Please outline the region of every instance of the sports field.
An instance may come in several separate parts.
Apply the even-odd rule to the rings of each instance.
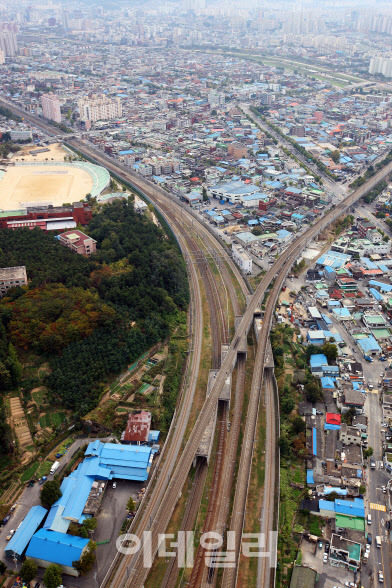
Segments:
[[[0,182],[0,210],[13,210],[40,203],[58,205],[75,202],[84,199],[86,195],[92,191],[93,185],[93,179],[87,171],[70,165],[44,165],[23,165],[9,166]]]

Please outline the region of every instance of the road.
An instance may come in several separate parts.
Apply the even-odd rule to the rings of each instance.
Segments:
[[[251,118],[253,122],[261,127],[265,131],[275,138],[281,146],[289,150],[292,155],[294,156],[305,165],[317,176],[321,177],[326,185],[338,198],[345,193],[345,189],[342,185],[335,182],[317,167],[314,163],[309,161],[305,156],[295,149],[288,139],[285,139],[251,111],[245,104],[241,104],[241,109]]]
[[[384,574],[384,586],[392,586],[390,548],[385,523],[388,513],[375,507],[386,509],[387,500],[386,495],[382,491],[382,486],[386,486],[390,476],[379,466],[382,459],[382,442],[380,425],[383,421],[382,410],[379,400],[380,398],[377,390],[373,392],[369,391],[365,406],[365,412],[368,418],[368,445],[373,448],[376,462],[376,469],[372,471],[369,467],[366,471],[367,479],[367,492],[365,496],[366,506],[366,515],[371,513],[371,526],[367,525],[367,531],[372,534],[372,545],[368,564],[363,566],[361,581],[366,588],[373,586],[383,586],[378,581],[378,571],[382,570]],[[380,536],[382,541],[382,549],[377,548],[375,542],[375,536]],[[374,583],[371,582],[371,574],[373,574]]]

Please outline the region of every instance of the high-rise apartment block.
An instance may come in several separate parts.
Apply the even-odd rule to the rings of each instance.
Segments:
[[[0,48],[6,57],[12,57],[16,55],[18,51],[18,44],[16,35],[14,32],[7,30],[0,30]]]
[[[208,102],[211,107],[221,106],[225,105],[225,95],[220,93],[214,92],[209,92],[208,97]]]
[[[378,74],[378,73],[382,74],[386,77],[392,77],[392,59],[390,58],[377,57],[371,59],[369,66],[369,73],[372,74]]]
[[[120,98],[111,99],[104,95],[94,95],[90,98],[88,97],[82,98],[79,102],[80,121],[88,121],[95,122],[99,120],[110,120],[122,116],[122,107]]]
[[[43,116],[49,120],[52,120],[57,123],[61,123],[61,117],[60,102],[56,94],[50,93],[49,94],[45,94],[41,97],[41,101],[43,113]]]

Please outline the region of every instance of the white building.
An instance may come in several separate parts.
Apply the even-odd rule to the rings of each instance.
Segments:
[[[41,98],[41,102],[42,106],[43,116],[49,120],[52,120],[57,123],[61,123],[61,117],[60,102],[56,94],[50,93],[48,94],[44,94]]]
[[[369,74],[375,74],[379,73],[384,75],[386,77],[392,77],[392,59],[390,58],[377,57],[370,60],[369,69]]]
[[[233,259],[243,272],[247,274],[252,274],[252,259],[247,253],[242,246],[233,243],[232,248],[232,255]]]
[[[20,130],[16,129],[10,131],[11,141],[25,141],[31,139],[32,139],[32,131],[30,130]]]
[[[4,56],[11,57],[15,56],[18,51],[18,44],[16,34],[13,32],[5,30],[1,30],[0,33],[0,48],[4,55]]]
[[[111,99],[104,95],[93,95],[91,98],[87,97],[82,98],[79,102],[80,119],[85,122],[86,121],[95,122],[99,120],[111,120],[118,117],[121,117],[122,111],[121,101],[119,97]]]
[[[25,266],[18,266],[16,267],[0,268],[0,297],[4,296],[10,288],[20,286],[27,285],[27,277],[26,270]]]
[[[225,105],[225,96],[226,95],[215,92],[209,92],[208,97],[208,102],[211,107],[217,107]]]

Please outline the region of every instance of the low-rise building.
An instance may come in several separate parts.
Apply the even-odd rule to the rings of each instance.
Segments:
[[[25,266],[15,266],[17,267],[0,268],[0,298],[5,295],[8,290],[13,287],[27,285],[27,275]]]
[[[86,257],[90,256],[96,252],[96,241],[90,237],[78,230],[73,230],[65,232],[59,235],[59,239],[61,243],[69,248],[75,252]]]
[[[332,534],[331,538],[329,558],[330,564],[339,567],[345,567],[349,570],[355,572],[359,569],[361,560],[361,544],[349,540],[337,534]]]

